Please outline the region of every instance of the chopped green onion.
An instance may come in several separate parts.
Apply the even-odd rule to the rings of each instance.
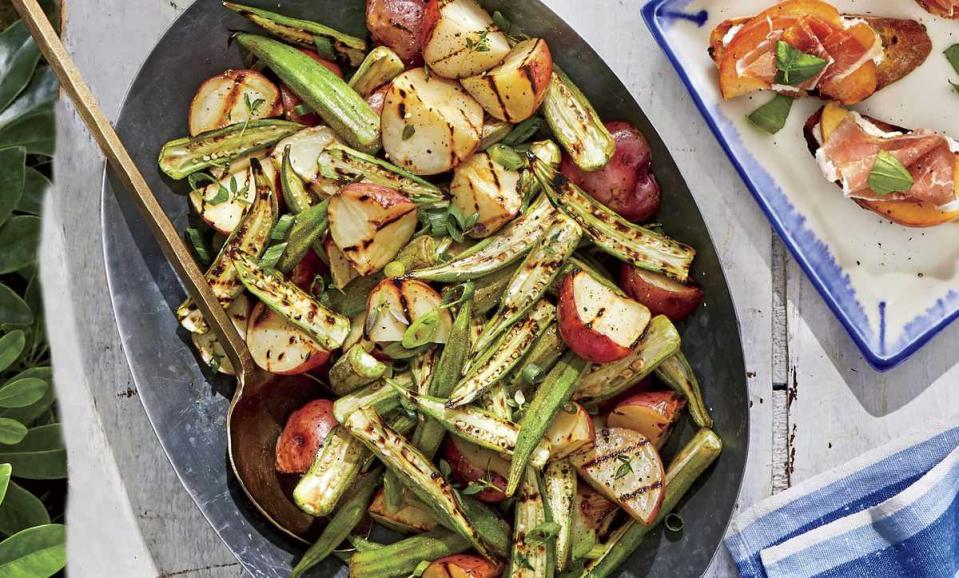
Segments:
[[[776,63],[777,71],[776,80],[777,84],[798,85],[818,75],[829,64],[826,60],[803,52],[780,40],[777,44],[776,51]]]
[[[399,261],[393,261],[384,266],[384,275],[388,278],[400,278],[405,275],[406,269],[403,263]]]
[[[777,94],[774,98],[751,113],[747,118],[755,125],[773,135],[783,128],[789,115],[793,103],[793,99],[783,95]]]
[[[267,269],[274,269],[277,263],[282,256],[287,246],[286,242],[277,244],[270,247],[265,251],[259,262],[260,267]]]
[[[523,367],[521,374],[523,381],[530,385],[535,385],[541,382],[545,375],[544,370],[536,364],[530,363]]]
[[[411,578],[417,578],[421,577],[428,567],[430,566],[431,562],[427,560],[422,560],[416,567],[411,575]]]
[[[434,310],[421,317],[415,321],[406,329],[402,342],[403,347],[407,349],[414,349],[425,345],[431,341],[437,330],[439,325],[439,310]]]
[[[493,161],[507,169],[513,171],[518,171],[526,166],[526,161],[521,155],[511,148],[502,144],[496,144],[487,149],[487,152]]]
[[[295,220],[294,216],[290,214],[286,214],[281,216],[271,231],[270,238],[271,240],[282,241],[286,239]]]
[[[295,106],[292,112],[294,116],[304,116],[310,114],[314,112],[309,106],[304,103],[302,103]],[[291,145],[287,145],[288,147]]]
[[[501,142],[505,145],[514,146],[525,142],[540,130],[544,123],[542,117],[534,116],[515,126]]]
[[[868,183],[873,192],[880,196],[884,196],[896,192],[906,192],[913,186],[914,180],[906,167],[895,157],[887,151],[880,151],[869,176]]]
[[[682,532],[684,525],[684,521],[678,514],[670,512],[665,518],[664,521],[664,525],[667,530],[671,532],[676,533]]]
[[[208,266],[212,261],[210,249],[206,240],[197,228],[186,228],[186,235],[193,249],[199,263],[204,266]]]

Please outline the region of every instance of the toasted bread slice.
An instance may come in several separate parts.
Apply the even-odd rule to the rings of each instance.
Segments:
[[[861,199],[852,199],[863,208],[872,211],[893,222],[907,227],[924,228],[939,225],[959,219],[959,211],[945,212],[940,210],[932,204],[920,201],[888,201]],[[810,152],[814,157],[819,146],[816,136],[815,129],[822,119],[826,106],[820,108],[812,115],[807,120],[804,126],[804,136]],[[890,132],[896,131],[906,133],[908,129],[864,115],[866,119],[883,131]],[[835,182],[837,186],[842,187],[841,182]]]
[[[952,19],[959,19],[959,5],[951,8],[944,8],[935,1],[925,0],[916,0],[924,9],[933,14],[942,17]]]
[[[885,57],[877,66],[878,83],[876,90],[880,90],[906,76],[923,63],[932,50],[932,42],[924,26],[915,20],[853,15],[843,15],[846,17],[864,20],[878,33],[882,41]],[[723,40],[733,26],[745,24],[751,17],[727,19],[717,25],[711,33],[708,53],[717,65],[721,62],[725,48]]]

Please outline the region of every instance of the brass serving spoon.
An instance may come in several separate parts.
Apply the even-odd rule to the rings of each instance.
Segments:
[[[212,292],[201,271],[116,133],[36,0],[13,0],[15,7],[82,118],[124,186],[131,194],[136,205],[190,297],[195,301],[217,337],[237,373],[237,384],[228,415],[228,451],[231,463],[242,488],[259,511],[284,532],[299,540],[309,540],[319,529],[316,519],[300,511],[290,499],[293,480],[282,478],[274,469],[274,446],[286,419],[293,410],[320,396],[322,391],[315,380],[304,376],[276,376],[259,369],[254,362],[245,343]]]

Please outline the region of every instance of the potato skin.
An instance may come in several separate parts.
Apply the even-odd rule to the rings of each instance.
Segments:
[[[424,578],[496,578],[501,575],[503,569],[500,563],[495,564],[478,556],[466,554],[458,554],[441,558],[434,561],[427,567],[422,576]]]
[[[439,0],[366,0],[366,19],[367,27],[375,41],[390,48],[408,65],[415,66],[422,63],[421,51],[432,29],[439,17]]]
[[[378,88],[367,96],[365,100],[377,114],[382,114],[386,99],[387,94],[390,88],[390,84],[388,83]]]
[[[579,317],[574,294],[574,282],[575,274],[570,273],[566,276],[562,282],[557,310],[557,321],[560,334],[563,340],[572,351],[584,359],[596,363],[608,363],[624,358],[630,353],[630,349],[621,346],[608,337],[586,326]]]
[[[478,500],[488,503],[498,503],[507,500],[505,492],[507,484],[506,478],[496,472],[491,471],[487,473],[483,468],[471,462],[457,446],[455,440],[448,435],[443,444],[443,456],[450,465],[453,477],[464,486],[472,482],[483,480],[488,474],[490,483],[496,488],[486,488],[473,496]]]
[[[568,155],[564,155],[560,171],[596,199],[632,222],[646,222],[658,212],[661,199],[660,187],[651,171],[651,150],[647,141],[640,131],[627,122],[616,121],[604,123],[616,142],[616,151],[606,166],[596,171],[586,172],[579,168]]]
[[[676,322],[685,319],[699,306],[704,296],[702,289],[695,285],[689,284],[683,284],[660,275],[639,269],[632,265],[622,262],[620,270],[620,283],[623,289],[628,295],[648,308],[652,315],[665,315],[672,321]]]
[[[275,467],[278,472],[287,474],[304,473],[309,469],[317,452],[329,433],[337,424],[333,414],[333,404],[331,400],[317,399],[308,403],[291,414],[277,442]]]
[[[638,431],[644,435],[659,449],[666,443],[673,427],[686,404],[686,399],[672,391],[660,391],[641,392],[622,401],[610,413],[607,419],[607,425],[612,428],[616,427],[630,429]]]

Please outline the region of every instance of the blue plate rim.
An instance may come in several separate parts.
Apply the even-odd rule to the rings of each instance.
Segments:
[[[760,192],[749,171],[740,160],[721,131],[701,95],[690,79],[679,59],[666,37],[665,31],[659,21],[659,10],[677,0],[649,0],[642,8],[641,12],[646,25],[676,71],[705,121],[769,222],[801,268],[862,353],[869,364],[879,371],[887,371],[904,361],[956,319],[959,315],[959,306],[933,323],[892,355],[884,355],[874,350],[871,344],[867,342],[853,320],[824,282],[807,258],[764,195]],[[929,310],[908,322],[907,326],[920,321],[932,314]]]

